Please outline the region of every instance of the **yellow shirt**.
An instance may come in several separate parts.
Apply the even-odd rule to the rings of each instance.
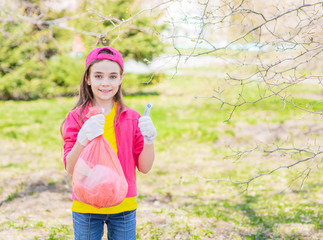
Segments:
[[[113,207],[105,208],[98,209],[92,206],[86,204],[82,202],[75,200],[73,201],[72,210],[72,211],[82,213],[108,214],[112,214],[121,213],[121,212],[134,210],[137,208],[137,204],[136,197],[127,197],[129,198],[125,198],[123,202],[122,202],[118,205]],[[114,125],[114,121],[116,113],[117,108],[117,104],[115,103],[110,113],[105,118],[104,134],[103,135],[107,140],[110,144],[116,153],[117,154],[118,153]]]

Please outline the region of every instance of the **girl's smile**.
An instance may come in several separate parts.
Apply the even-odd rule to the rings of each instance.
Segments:
[[[105,93],[109,93],[113,91],[111,90],[107,90],[99,89],[100,92]]]

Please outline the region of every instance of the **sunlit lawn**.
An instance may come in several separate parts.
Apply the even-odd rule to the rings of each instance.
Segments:
[[[298,160],[288,156],[267,156],[259,151],[252,152],[240,159],[225,157],[234,154],[235,150],[251,149],[257,146],[272,148],[274,143],[284,146],[306,147],[307,145],[316,146],[313,141],[322,142],[322,124],[319,116],[299,110],[288,104],[283,103],[277,98],[271,98],[256,104],[244,105],[236,110],[230,118],[232,107],[224,105],[220,110],[220,102],[212,98],[200,98],[215,95],[214,89],[223,88],[225,100],[232,101],[242,88],[231,88],[214,76],[192,69],[193,74],[168,77],[158,84],[142,88],[141,95],[125,96],[125,103],[142,114],[146,103],[154,103],[151,114],[158,132],[156,143],[156,160],[152,171],[148,175],[138,174],[138,213],[137,230],[138,239],[322,239],[322,183],[323,177],[319,167],[320,157],[288,169],[283,169],[252,181],[249,185],[235,184],[229,181],[245,181],[258,174]],[[62,141],[59,128],[62,121],[75,102],[76,98],[59,98],[26,102],[5,101],[0,103],[0,143],[1,161],[0,192],[1,200],[0,237],[11,235],[16,237],[11,239],[72,239],[72,226],[70,208],[70,179],[65,172],[62,161]],[[317,100],[304,98],[300,96],[294,100],[303,105],[308,105],[314,110],[323,109]],[[314,88],[302,86],[294,93],[322,94]],[[251,100],[257,98],[258,87],[243,89]],[[301,174],[308,166],[311,170],[309,176]],[[265,132],[269,132],[262,140],[258,137]],[[32,215],[41,211],[42,215]],[[57,211],[63,207],[65,211]]]

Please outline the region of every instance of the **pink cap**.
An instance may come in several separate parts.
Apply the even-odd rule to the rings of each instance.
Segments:
[[[122,70],[124,70],[124,65],[122,56],[120,52],[119,52],[115,49],[111,47],[106,46],[104,47],[99,47],[92,50],[88,55],[86,59],[85,67],[87,68],[90,63],[95,60],[100,59],[105,59],[113,61],[119,63],[120,67],[121,65]],[[105,49],[111,51],[113,55],[107,54],[98,54]]]

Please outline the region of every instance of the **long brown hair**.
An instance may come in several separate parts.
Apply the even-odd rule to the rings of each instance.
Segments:
[[[87,84],[90,76],[91,70],[91,68],[94,64],[104,60],[109,61],[111,60],[103,59],[98,59],[93,61],[89,64],[88,65],[83,74],[82,77],[80,85],[78,101],[75,105],[72,110],[77,109],[75,108],[81,107],[79,114],[79,120],[78,124],[82,123],[83,121],[82,113],[86,107],[92,104],[94,98],[92,90],[90,85]],[[122,83],[121,83],[117,92],[113,98],[114,102],[118,103],[120,106],[120,108],[116,115],[117,120],[119,119],[120,115],[123,110],[125,106],[124,101],[123,103],[122,88]],[[99,54],[108,54],[113,55],[113,53],[107,49],[103,49]],[[60,127],[61,133],[62,135],[62,132],[66,118],[62,123]],[[123,74],[123,70],[122,67],[118,64],[120,68],[120,75],[122,78]]]

